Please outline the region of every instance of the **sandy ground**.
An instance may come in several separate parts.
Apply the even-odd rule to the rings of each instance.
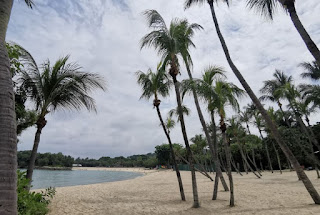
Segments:
[[[229,192],[224,192],[219,184],[218,200],[214,201],[211,200],[213,187],[213,183],[207,178],[197,173],[197,180],[201,207],[197,209],[191,208],[192,204],[192,196],[191,177],[190,172],[182,172],[182,176],[187,202],[180,201],[180,196],[177,182],[175,172],[168,170],[163,170],[159,171],[139,169],[110,169],[120,171],[137,171],[147,173],[142,177],[130,180],[89,185],[57,188],[57,193],[50,206],[50,215],[79,215],[106,215],[110,214],[115,215],[157,214],[161,215],[170,214],[170,215],[181,214],[185,215],[192,214],[202,215],[207,214],[256,214],[263,215],[288,214],[303,215],[320,214],[320,205],[314,205],[311,198],[305,189],[302,183],[298,181],[295,172],[284,172],[281,176],[278,172],[274,173],[264,172],[262,179],[258,179],[252,174],[241,176],[234,173],[235,191],[235,198],[236,206],[232,208],[228,207],[229,201]],[[316,173],[312,171],[306,172],[320,193],[320,180],[316,178]],[[105,169],[98,168],[100,171]]]

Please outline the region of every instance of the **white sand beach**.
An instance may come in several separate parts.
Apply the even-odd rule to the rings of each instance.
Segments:
[[[89,185],[56,188],[57,193],[50,205],[50,215],[75,215],[79,214],[92,215],[112,215],[165,214],[195,214],[199,215],[210,214],[257,214],[261,215],[290,214],[303,215],[320,214],[320,205],[314,205],[311,198],[305,189],[302,183],[298,181],[295,172],[284,172],[281,176],[279,172],[272,173],[264,171],[262,179],[258,179],[252,174],[241,176],[234,173],[235,193],[236,206],[232,208],[228,207],[229,201],[229,192],[224,192],[220,186],[218,196],[218,200],[212,201],[213,182],[198,173],[197,178],[201,208],[196,209],[192,208],[192,198],[191,177],[190,172],[181,172],[187,201],[181,202],[175,172],[171,170],[162,170],[160,171],[135,168],[75,168],[79,170],[83,169],[144,172],[144,176],[129,180]],[[320,190],[320,180],[316,178],[316,173],[312,171],[306,172],[319,192]]]

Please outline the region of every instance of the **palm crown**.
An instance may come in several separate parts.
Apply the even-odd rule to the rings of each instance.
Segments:
[[[155,100],[158,100],[158,95],[165,97],[169,95],[169,91],[171,87],[171,82],[167,77],[164,71],[160,67],[161,64],[159,64],[156,73],[153,73],[150,68],[145,74],[141,71],[136,72],[138,85],[139,84],[142,88],[142,94],[140,98],[140,99],[144,98],[149,99],[153,96],[155,96]]]
[[[191,58],[189,52],[189,46],[195,47],[191,39],[194,34],[194,31],[203,28],[197,24],[189,24],[186,19],[173,19],[170,24],[170,28],[168,29],[164,20],[159,13],[155,10],[148,10],[143,13],[147,18],[148,23],[149,27],[154,28],[154,30],[148,34],[143,37],[141,41],[141,48],[153,46],[161,57],[161,62],[162,60],[164,69],[167,65],[171,65],[171,74],[177,75],[179,71],[179,62],[178,57],[180,56],[184,59],[186,59],[189,64],[192,64]]]
[[[34,60],[29,53],[23,51],[23,57],[24,61],[28,62],[28,69],[22,71],[21,76],[19,80],[24,88],[27,89],[28,96],[36,103],[36,110],[40,112],[40,116],[44,117],[48,112],[60,109],[74,109],[78,110],[83,107],[87,108],[89,110],[95,110],[95,102],[93,98],[88,95],[96,88],[104,89],[104,81],[99,75],[80,71],[81,67],[75,63],[67,63],[69,56],[60,58],[52,67],[48,59],[41,67],[42,71],[41,73]]]

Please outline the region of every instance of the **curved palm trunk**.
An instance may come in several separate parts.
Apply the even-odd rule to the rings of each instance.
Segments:
[[[216,161],[217,168],[216,166],[216,178],[214,186],[213,196],[212,200],[216,200],[217,198],[218,187],[219,177],[220,179],[225,191],[229,191],[229,189],[226,183],[221,170],[221,166],[220,162],[218,158],[218,147],[216,131],[216,126],[215,122],[214,113],[212,110],[210,114],[211,116],[212,125],[213,141],[213,152],[217,160]],[[217,169],[219,169],[220,173],[221,174],[218,174]]]
[[[216,170],[216,174],[218,174],[219,178],[220,178],[222,183],[225,190],[226,191],[228,191],[229,190],[224,178],[221,170],[221,166],[218,158],[216,154],[215,153],[214,145],[213,145],[211,137],[210,137],[208,129],[201,110],[199,103],[198,97],[196,92],[193,88],[192,91],[194,99],[195,104],[199,118],[204,132],[209,146],[210,151],[212,155],[214,163]],[[187,61],[184,57],[184,60],[187,70],[189,78],[191,81],[193,80],[192,73],[191,73],[189,65],[186,63]],[[213,191],[213,198],[211,199],[216,200],[217,198],[217,190],[215,191]],[[214,131],[214,138],[216,138],[216,134]]]
[[[229,180],[230,192],[230,206],[233,207],[234,205],[234,190],[232,173],[231,164],[231,155],[230,146],[227,140],[226,135],[226,126],[224,122],[223,118],[221,115],[220,129],[221,129],[223,141],[225,149],[226,161],[226,167]]]
[[[293,0],[289,1],[287,0],[280,0],[281,3],[286,6],[287,9],[290,15],[292,21],[296,29],[300,35],[308,49],[315,59],[318,65],[320,66],[320,52],[317,46],[311,38],[301,22],[296,12],[295,5],[295,4]]]
[[[17,192],[16,194],[17,179],[16,173],[17,169],[17,149],[16,126],[15,111],[14,96],[12,78],[10,71],[10,64],[5,44],[5,40],[7,28],[10,17],[13,1],[14,0],[0,0],[0,72],[0,215],[17,215]]]
[[[178,111],[181,127],[184,140],[187,152],[187,156],[190,164],[190,167],[192,179],[193,196],[194,204],[193,202],[193,207],[196,208],[200,207],[198,195],[196,179],[195,171],[192,153],[189,144],[187,135],[184,121],[184,117],[182,111],[181,98],[179,88],[179,84],[176,78],[176,75],[174,74],[170,75],[172,76],[175,88],[176,96],[178,107]]]
[[[170,136],[163,121],[159,107],[160,103],[159,104],[154,106],[156,106],[156,108],[160,122],[161,122],[161,124],[166,136],[169,143],[171,153],[174,166],[176,172],[177,178],[179,185],[180,193],[182,202],[186,200],[185,197],[182,180],[181,177],[175,157],[175,155],[172,144]],[[158,101],[157,99],[154,100]]]
[[[45,126],[46,125],[46,121],[44,117],[40,117],[37,122],[37,130],[35,134],[34,144],[33,147],[29,161],[26,178],[29,179],[29,187],[26,189],[30,190],[31,186],[32,179],[33,175],[33,170],[34,170],[37,153],[38,147],[40,142],[40,138],[42,130]]]
[[[234,64],[230,56],[229,52],[222,34],[221,33],[217,19],[215,13],[213,3],[212,1],[208,2],[210,6],[213,19],[219,39],[221,43],[223,49],[227,60],[232,70],[248,94],[259,111],[263,117],[274,138],[279,145],[282,150],[293,166],[298,176],[302,181],[313,200],[315,204],[320,204],[320,197],[317,191],[303,170],[298,161],[286,143],[281,139],[281,135],[278,131],[278,129],[260,102],[248,84],[245,80],[240,72]]]

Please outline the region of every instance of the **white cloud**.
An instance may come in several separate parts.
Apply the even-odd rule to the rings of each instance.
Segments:
[[[138,70],[146,71],[150,66],[153,70],[160,59],[151,48],[140,51],[139,42],[142,36],[149,32],[141,12],[147,9],[157,9],[168,24],[173,17],[188,18],[189,22],[200,23],[205,29],[196,33],[194,40],[197,48],[191,51],[194,63],[194,77],[200,77],[204,68],[209,64],[223,66],[228,72],[228,79],[240,86],[227,64],[215,31],[209,9],[207,5],[197,6],[184,11],[182,0],[171,1],[161,0],[116,0],[76,1],[65,0],[59,1],[37,0],[35,10],[30,10],[20,1],[15,2],[6,40],[15,41],[30,51],[40,65],[47,58],[53,61],[62,55],[71,54],[71,61],[77,61],[87,71],[97,72],[105,77],[108,83],[108,93],[97,92],[94,94],[98,108],[98,114],[88,113],[84,110],[80,112],[57,112],[48,116],[48,123],[42,133],[39,152],[62,152],[73,156],[90,157],[129,155],[154,151],[154,146],[166,141],[151,102],[139,100],[141,91],[136,83],[134,72]],[[229,9],[221,2],[216,9],[218,19],[233,59],[255,92],[259,90],[264,80],[271,78],[275,68],[282,70],[296,78],[296,84],[307,80],[300,80],[301,69],[296,67],[300,62],[313,60],[288,16],[280,11],[272,22],[261,17],[246,8],[245,1],[233,1]],[[303,23],[316,43],[320,45],[320,24],[315,21],[320,19],[320,4],[315,0],[305,2],[297,1],[297,10]],[[191,96],[186,97],[185,102],[191,109],[191,116],[185,119],[189,138],[202,131]],[[20,139],[19,150],[31,149],[35,130],[31,128],[24,132]],[[163,115],[176,106],[174,92],[169,99],[162,99]],[[172,131],[173,141],[183,143],[179,126]],[[249,97],[241,101],[242,106],[249,102]],[[179,79],[186,78],[185,70]],[[319,118],[313,116],[314,122]]]

